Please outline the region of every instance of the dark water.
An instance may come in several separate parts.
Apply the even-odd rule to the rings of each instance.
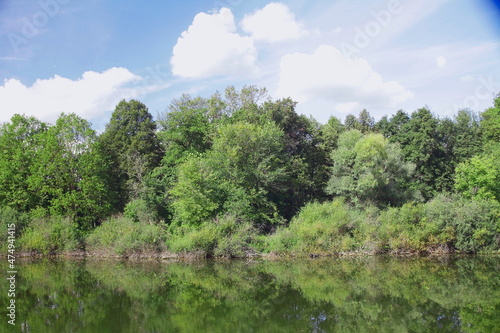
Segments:
[[[205,261],[192,263],[176,262],[144,262],[138,263],[90,260],[84,261],[55,261],[45,260],[16,263],[18,271],[16,283],[16,327],[7,324],[8,284],[5,278],[0,284],[2,315],[0,331],[5,332],[204,332],[500,332],[500,257],[438,258],[397,258],[377,257],[371,258],[271,261]],[[1,270],[7,275],[4,264]]]

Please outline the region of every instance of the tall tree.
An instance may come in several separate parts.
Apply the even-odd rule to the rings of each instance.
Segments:
[[[396,115],[399,119],[393,122],[401,129],[390,136],[390,142],[399,142],[406,158],[406,160],[416,165],[416,170],[414,176],[414,187],[419,190],[425,199],[429,200],[438,192],[445,190],[449,190],[450,182],[450,171],[447,167],[447,155],[440,141],[439,126],[439,119],[435,117],[428,108],[422,108],[412,113],[411,118],[407,120],[404,113],[399,113]]]
[[[366,133],[372,131],[374,127],[375,122],[374,119],[369,113],[366,109],[363,109],[358,116],[357,120],[359,124],[360,130],[362,133]]]
[[[31,168],[36,162],[41,151],[42,139],[43,134],[47,131],[48,126],[34,117],[28,117],[16,114],[11,118],[10,122],[0,125],[0,206],[10,206],[21,211],[29,211],[39,205],[41,198],[29,184],[28,180],[32,172]]]
[[[494,101],[494,106],[488,109],[481,114],[482,119],[481,122],[481,129],[485,140],[493,142],[500,142],[500,94],[498,94]]]
[[[338,144],[338,139],[341,133],[345,132],[345,127],[337,117],[331,116],[327,122],[327,123],[322,126],[320,136],[321,134],[322,142],[323,149],[329,154],[333,150],[337,148]]]
[[[263,228],[268,227],[278,219],[278,207],[272,200],[278,193],[282,191],[285,183],[285,172],[282,159],[283,147],[282,137],[284,133],[272,123],[261,125],[240,122],[233,124],[227,124],[220,127],[214,141],[212,149],[204,156],[193,156],[179,166],[178,177],[171,191],[173,198],[174,218],[179,224],[194,225],[209,221],[224,214],[230,214],[243,220],[250,221]]]
[[[473,157],[465,162],[461,163],[457,166],[455,181],[455,188],[469,198],[486,199],[494,199],[500,201],[500,165],[499,161],[500,157],[500,143],[490,145],[488,151],[482,154]]]
[[[117,205],[121,210],[129,200],[139,197],[143,189],[143,183],[144,177],[150,173],[153,169],[159,165],[163,154],[162,148],[156,134],[156,124],[153,120],[152,116],[145,105],[139,101],[133,100],[128,101],[122,100],[116,107],[107,126],[105,131],[100,135],[100,142],[107,153],[112,158],[113,164],[113,174],[115,178],[114,186],[119,194],[117,200]]]
[[[303,115],[300,115],[295,111],[297,103],[289,98],[285,99],[265,102],[261,108],[263,113],[268,115],[268,119],[274,122],[283,132],[286,166],[289,176],[287,190],[284,197],[280,199],[283,203],[281,213],[286,219],[290,219],[306,202],[316,199],[324,199],[325,195],[324,188],[328,179],[327,166],[326,168],[328,158],[327,153],[322,144],[321,129],[321,125],[316,121]]]
[[[383,134],[386,138],[390,138],[393,141],[392,137],[403,131],[403,126],[409,122],[410,116],[402,110],[398,110],[395,115],[393,115],[388,121],[386,115],[374,126],[376,131]]]
[[[414,168],[412,164],[404,161],[404,156],[398,144],[391,143],[380,134],[371,133],[364,135],[359,130],[351,130],[340,135],[338,149],[334,150],[331,157],[333,164],[331,177],[328,183],[327,192],[333,195],[346,197],[356,204],[367,202],[372,202],[380,206],[393,205],[399,205],[412,198],[413,193],[407,188]]]
[[[478,114],[470,110],[459,110],[454,119],[455,128],[449,141],[452,141],[454,159],[456,163],[460,163],[480,153],[482,149],[483,141],[483,134],[481,130],[480,119]]]
[[[61,114],[56,123],[45,132],[40,146],[38,147],[40,151],[32,166],[32,170],[28,180],[30,187],[35,189],[40,198],[40,207],[44,208],[52,215],[70,216],[82,229],[90,229],[94,223],[108,215],[111,211],[111,204],[113,193],[109,185],[110,162],[98,144],[95,131],[91,129],[90,124],[86,121],[74,114]]]

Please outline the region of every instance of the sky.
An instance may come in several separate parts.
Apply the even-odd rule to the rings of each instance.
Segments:
[[[91,122],[96,130],[102,131],[117,103],[124,98],[141,100],[155,117],[167,111],[171,101],[184,93],[206,97],[231,85],[239,89],[246,85],[265,87],[273,99],[290,97],[298,102],[297,111],[325,123],[331,115],[341,119],[365,109],[376,119],[394,114],[401,109],[409,113],[426,106],[439,117],[452,117],[459,109],[468,108],[480,113],[490,106],[500,89],[500,1],[484,0],[286,0],[281,1],[235,0],[138,1],[134,0],[0,0],[0,122],[6,122],[16,113],[34,116],[52,124],[61,113],[75,113]]]

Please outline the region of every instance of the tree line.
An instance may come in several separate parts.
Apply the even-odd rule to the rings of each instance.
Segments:
[[[0,201],[2,225],[10,219],[23,220],[19,232],[26,233],[25,248],[39,251],[40,236],[35,233],[44,227],[63,235],[60,239],[73,239],[76,249],[92,245],[105,246],[102,238],[108,228],[111,234],[126,226],[142,225],[153,234],[146,242],[175,251],[188,251],[199,248],[210,254],[222,247],[220,255],[253,249],[298,249],[301,242],[317,244],[326,234],[329,245],[341,235],[349,235],[357,243],[362,223],[349,222],[347,217],[337,216],[334,224],[306,239],[296,239],[302,227],[312,229],[321,218],[325,221],[341,211],[376,212],[375,223],[379,241],[381,220],[389,212],[401,212],[411,206],[424,210],[437,200],[489,206],[485,227],[475,224],[461,238],[472,240],[478,237],[490,248],[498,250],[500,181],[500,95],[494,101],[494,106],[479,114],[469,110],[459,110],[454,117],[439,118],[425,107],[410,113],[401,110],[376,122],[366,109],[343,120],[333,116],[324,124],[296,112],[296,102],[289,98],[272,100],[265,89],[247,85],[239,91],[232,87],[206,98],[183,95],[173,101],[166,111],[155,120],[144,104],[136,100],[122,101],[117,105],[104,131],[98,135],[89,122],[74,114],[61,114],[55,124],[47,124],[35,118],[17,114],[0,126]],[[355,245],[335,247],[314,246],[307,251],[353,250]],[[387,242],[403,232],[396,230],[378,249],[390,248]],[[455,242],[441,240],[434,243],[457,249]],[[308,208],[312,216],[300,227],[294,227],[307,213]],[[454,226],[450,237],[457,239],[461,226]],[[402,225],[402,217],[394,217],[394,224]],[[121,215],[129,222],[115,223]],[[415,213],[419,222],[426,214]],[[64,219],[64,227],[53,228]],[[365,229],[361,243],[367,244]],[[334,229],[341,233],[328,234]]]

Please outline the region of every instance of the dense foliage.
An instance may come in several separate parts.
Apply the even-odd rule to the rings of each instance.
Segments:
[[[0,126],[0,228],[7,231],[7,224],[16,223],[20,244],[24,250],[48,253],[86,249],[127,255],[138,252],[188,252],[208,256],[243,256],[258,252],[293,253],[298,255],[349,252],[494,252],[500,250],[500,96],[495,99],[494,106],[480,114],[460,109],[454,118],[439,118],[426,107],[409,114],[401,110],[376,122],[365,109],[342,120],[332,116],[325,125],[296,112],[296,102],[290,99],[272,100],[266,90],[250,86],[237,91],[233,86],[208,98],[185,95],[174,101],[156,122],[145,105],[135,99],[118,103],[104,132],[98,135],[87,121],[74,114],[61,114],[56,124],[47,124],[33,117],[18,115]]]

